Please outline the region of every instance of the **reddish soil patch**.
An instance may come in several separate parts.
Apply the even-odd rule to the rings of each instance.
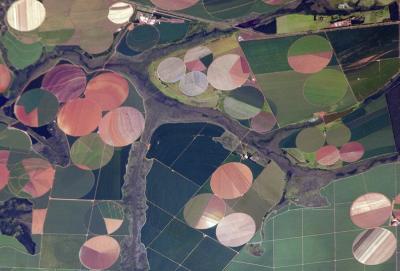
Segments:
[[[251,119],[251,128],[255,131],[259,133],[265,133],[271,130],[276,125],[277,121],[275,117],[272,113],[268,112],[260,112],[260,113]]]
[[[43,234],[44,230],[44,225],[47,213],[47,209],[33,209],[32,212],[32,226],[31,230],[32,234]]]
[[[8,184],[9,178],[9,170],[7,164],[10,153],[9,151],[1,150],[0,153],[0,190],[1,190]]]
[[[81,248],[79,254],[80,260],[83,265],[88,269],[101,270],[107,269],[115,263],[119,257],[120,253],[120,246],[118,242],[114,238],[107,236],[97,236],[86,241]]]
[[[22,164],[25,170],[29,177],[29,182],[23,187],[23,191],[29,194],[34,198],[39,197],[45,194],[52,188],[54,180],[55,174],[55,170],[50,163],[45,160],[37,158],[30,158],[22,160]]]
[[[316,155],[316,159],[319,164],[325,166],[329,166],[333,165],[337,162],[338,162],[340,158],[340,154],[339,151],[336,146],[330,145],[326,145],[328,146],[324,146],[317,150]]]
[[[360,160],[363,156],[365,152],[364,146],[361,143],[357,142],[350,142],[343,145],[340,150],[340,159],[345,162],[354,162]]]
[[[11,73],[7,66],[3,64],[0,64],[0,93],[5,93],[3,92],[7,91],[12,79]]]
[[[293,56],[288,57],[288,61],[290,66],[297,72],[307,74],[315,73],[320,71],[326,67],[329,63],[333,55],[333,54],[332,50],[328,52],[324,52],[312,54]]]
[[[25,111],[25,107],[24,106],[16,105],[14,107],[14,111],[17,118],[20,121],[24,124],[31,127],[39,127],[39,119],[38,108],[35,109],[28,113]]]

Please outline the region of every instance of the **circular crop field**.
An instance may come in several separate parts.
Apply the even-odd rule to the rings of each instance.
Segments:
[[[49,91],[55,95],[62,104],[72,99],[78,98],[85,90],[87,81],[85,72],[79,67],[71,64],[62,64],[56,66],[49,71],[44,77],[42,83],[42,88]]]
[[[356,260],[365,265],[378,265],[386,262],[393,256],[396,251],[397,245],[397,239],[395,235],[390,231],[386,229],[382,228],[377,228],[366,230],[359,234],[354,241],[352,246],[353,254]]]
[[[10,86],[12,80],[12,76],[10,71],[8,67],[6,65],[2,64],[0,64],[0,93],[3,93],[7,91],[9,86]]]
[[[341,147],[340,152],[340,156],[342,161],[350,163],[355,162],[361,159],[363,156],[365,152],[364,146],[361,143],[353,141],[345,144]]]
[[[272,130],[276,125],[277,121],[274,115],[270,112],[263,112],[265,111],[261,112],[251,119],[251,129],[257,132],[258,133],[265,133]]]
[[[57,98],[51,93],[45,90],[39,89],[33,89],[26,92],[21,95],[17,100],[14,107],[14,111],[15,115],[19,121],[24,124],[31,127],[39,127],[45,125],[54,120],[58,111],[59,105]]]
[[[119,147],[125,146],[131,144],[139,138],[144,130],[145,122],[144,118],[141,112],[132,107],[121,107],[113,110],[108,113],[104,116],[100,122],[99,127],[99,134],[102,140],[107,144],[112,146]]]
[[[339,147],[350,141],[351,137],[351,130],[345,125],[341,123],[339,124],[335,124],[334,126],[330,127],[326,130],[326,138],[327,144],[332,145]]]
[[[226,209],[225,201],[211,194],[201,194],[196,196],[186,203],[183,214],[184,214],[184,218],[187,224],[193,228],[198,229],[206,229],[211,228],[218,224],[220,220],[224,217]]]
[[[90,171],[81,169],[75,166],[71,165],[65,168],[59,167],[56,168],[55,181],[54,186],[52,190],[52,197],[55,198],[78,199],[84,196],[90,192],[95,183],[95,179],[94,174]]]
[[[125,78],[118,74],[113,72],[107,72],[96,76],[90,80],[88,84],[84,93],[85,97],[89,98],[99,104],[103,112],[104,111],[108,111],[116,108],[123,104],[127,98],[129,94],[129,86],[128,82]]]
[[[128,33],[126,37],[126,42],[129,48],[130,48],[135,51],[140,52],[144,51],[153,47],[157,44],[160,38],[160,35],[158,29],[151,25],[139,25],[129,32]]]
[[[44,22],[46,15],[46,9],[40,1],[34,0],[18,0],[11,5],[7,12],[7,23],[14,29],[18,31],[25,32],[31,31],[37,29]]]
[[[68,135],[73,136],[83,136],[89,134],[97,128],[101,120],[102,112],[100,106],[96,102],[91,100],[87,98],[83,99],[79,98],[78,99],[72,100],[65,104],[58,113],[57,120],[58,125],[61,130]]]
[[[70,153],[72,162],[78,167],[85,170],[95,170],[100,168],[104,166],[109,163],[113,156],[114,150],[112,146],[105,144],[97,133],[93,133],[82,137],[76,140],[71,147]]]
[[[111,201],[98,202],[94,207],[93,211],[89,210],[86,215],[86,222],[90,232],[96,234],[106,234],[110,235],[117,231],[123,223],[124,219],[124,211],[122,206],[118,203]]]
[[[312,35],[310,36],[306,36],[299,39],[294,42],[289,49],[288,54],[288,62],[292,69],[300,73],[309,74],[318,72],[325,68],[330,62],[332,58],[333,54],[333,50],[328,40],[320,36],[316,35]]]
[[[195,5],[196,4],[201,0],[172,0],[174,1],[168,0],[149,0],[157,7],[166,10],[174,11],[179,10],[185,9]]]
[[[184,75],[179,84],[179,88],[183,94],[192,97],[200,95],[206,91],[208,87],[208,83],[207,76],[203,73],[199,71],[193,71]]]
[[[392,209],[392,204],[388,198],[384,195],[379,193],[368,193],[361,196],[354,201],[350,209],[350,215],[352,222],[356,225],[361,228],[368,229],[380,226],[386,223],[389,219],[391,215]]]
[[[329,166],[333,165],[340,160],[340,155],[339,151],[336,146],[328,145],[318,149],[316,153],[316,159],[317,163],[323,166]]]
[[[179,58],[175,57],[171,57],[164,59],[158,66],[157,70],[157,74],[160,80],[166,83],[173,83],[177,82],[183,78],[186,72],[186,66],[184,62]]]
[[[216,235],[219,242],[224,245],[230,247],[237,247],[245,244],[251,240],[254,235],[256,231],[256,223],[252,217],[244,213],[232,213],[221,220],[216,229]]]
[[[224,100],[223,107],[224,105],[224,110],[227,114],[236,119],[242,120],[249,119],[255,116],[260,113],[265,102],[264,96],[262,92],[256,88],[251,86],[244,86],[229,92],[228,96]]]
[[[250,74],[250,69],[246,59],[236,54],[229,54],[218,57],[211,64],[209,68],[207,73],[207,77],[209,82],[214,88],[227,91],[235,89],[241,87],[247,80]]]
[[[320,148],[325,144],[325,137],[322,131],[319,129],[315,127],[309,127],[311,128],[306,128],[300,131],[296,138],[296,147],[302,151],[307,153],[311,153],[316,151]]]
[[[5,150],[0,150],[0,191],[5,188],[6,185],[8,184],[9,178],[10,173],[8,167],[8,162],[10,154],[10,152]]]
[[[128,22],[134,13],[134,9],[131,4],[123,2],[116,2],[109,7],[108,19],[112,22],[116,24],[124,24]]]
[[[90,239],[85,242],[80,249],[79,253],[79,257],[82,265],[89,269],[94,270],[102,270],[110,268],[118,259],[120,254],[120,246],[117,240],[111,237],[104,235],[100,235],[102,236],[97,236]]]
[[[15,194],[16,196],[24,198],[37,198],[42,196],[48,192],[52,188],[54,180],[55,175],[55,171],[51,164],[47,161],[39,158],[25,158],[11,167],[10,170],[10,176],[8,186],[11,192]]]
[[[19,129],[8,127],[0,123],[0,146],[1,148],[13,151],[18,151],[27,152],[31,151],[32,143],[32,141],[28,133]]]
[[[205,46],[197,46],[187,51],[184,57],[184,62],[186,66],[189,71],[203,71],[207,70],[208,66],[212,63],[213,59],[213,54],[211,50]]]
[[[212,190],[215,195],[221,198],[226,199],[232,199],[240,197],[244,195],[250,188],[252,184],[253,180],[253,176],[252,172],[249,167],[242,163],[236,162],[231,162],[222,165],[215,170],[211,177],[210,185]]]
[[[330,106],[334,105],[338,102],[343,99],[347,92],[349,88],[345,75],[341,72],[337,70],[329,69],[325,69],[318,73],[311,75],[306,81],[303,88],[305,100],[311,104],[317,106]]]

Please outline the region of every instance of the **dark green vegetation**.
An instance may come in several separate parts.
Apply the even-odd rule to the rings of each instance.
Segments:
[[[136,51],[141,52],[147,49],[149,49],[156,45],[159,42],[160,38],[160,34],[158,30],[158,29],[153,26],[149,25],[142,25],[138,26],[133,30],[128,33],[126,37],[126,42],[129,47],[133,50]]]

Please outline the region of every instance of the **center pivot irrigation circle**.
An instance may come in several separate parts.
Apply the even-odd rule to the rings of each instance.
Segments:
[[[253,218],[247,214],[243,213],[232,213],[221,220],[216,229],[216,234],[218,241],[222,244],[226,246],[233,247],[237,247],[245,244],[251,240],[254,235],[256,231],[256,224]]]
[[[248,64],[245,58],[239,55],[235,54],[228,54],[219,57],[214,60],[211,64],[208,70],[207,75],[208,80],[211,85],[215,88],[221,90],[229,91],[237,88],[242,86],[247,80],[250,74],[250,69]]]

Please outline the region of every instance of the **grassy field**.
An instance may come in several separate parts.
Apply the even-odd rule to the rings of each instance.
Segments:
[[[258,233],[249,244],[260,245],[264,250],[264,254],[259,257],[250,254],[249,245],[245,246],[226,269],[230,271],[247,270],[258,270],[250,268],[258,267],[262,270],[278,271],[283,270],[322,270],[326,271],[341,270],[364,270],[364,266],[355,261],[352,255],[352,244],[355,238],[362,230],[353,225],[350,219],[349,212],[350,204],[359,196],[368,192],[376,192],[383,193],[391,199],[400,191],[400,167],[398,163],[379,166],[362,174],[349,177],[335,181],[320,191],[329,201],[329,206],[318,208],[304,208],[293,205],[282,210],[277,215],[271,216],[264,225],[264,240]],[[384,271],[396,271],[396,263],[394,256],[389,262],[373,267],[365,267],[365,270]],[[396,233],[396,228],[389,228]],[[239,269],[240,265],[244,269]]]

